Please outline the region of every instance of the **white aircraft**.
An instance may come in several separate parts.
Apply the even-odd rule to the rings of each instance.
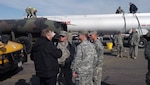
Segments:
[[[44,16],[44,18],[46,18],[50,20],[59,21],[63,22],[67,24],[67,30],[73,31],[74,32],[82,30],[91,31],[96,31],[100,34],[102,35],[109,34],[114,34],[120,31],[125,34],[130,32],[132,28],[136,28],[137,32],[141,35],[141,40],[140,43],[143,44],[145,43],[145,39],[142,36],[147,34],[147,33],[150,29],[150,13],[136,13],[134,14],[130,13],[127,13],[123,14],[105,14],[89,15],[76,15],[60,16]]]

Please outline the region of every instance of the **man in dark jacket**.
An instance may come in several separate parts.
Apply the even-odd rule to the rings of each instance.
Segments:
[[[146,60],[147,58],[148,64],[148,71],[146,75],[146,81],[147,85],[150,85],[150,32],[148,32],[146,36],[147,42],[146,46],[145,47],[145,51],[144,52]]]
[[[36,74],[40,79],[40,85],[56,85],[57,75],[59,71],[59,67],[57,59],[58,58],[62,56],[62,51],[55,46],[52,41],[51,41],[53,37],[53,33],[52,31],[48,29],[44,29],[43,31],[42,29],[41,37],[37,40],[33,46],[31,53],[31,58],[34,62],[35,66]]]
[[[129,2],[130,8],[129,9],[130,13],[136,13],[138,9],[131,1],[130,4]]]
[[[73,85],[72,79],[72,75],[71,64],[74,58],[75,52],[75,45],[71,44],[68,40],[67,33],[66,31],[61,31],[60,34],[60,41],[57,46],[59,48],[62,50],[62,55],[59,59],[58,57],[58,61],[60,66],[60,71],[58,81],[59,85]]]

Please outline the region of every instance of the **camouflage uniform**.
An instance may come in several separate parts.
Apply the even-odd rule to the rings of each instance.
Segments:
[[[30,18],[35,17],[36,17],[36,14],[37,10],[36,9],[31,7],[27,7],[26,9],[27,17],[28,19],[30,15]]]
[[[94,63],[97,61],[94,59],[97,59],[97,56],[95,48],[93,44],[88,41],[84,41],[77,46],[77,53],[72,67],[74,72],[77,72],[78,73],[79,81],[79,85],[93,85],[93,71]]]
[[[117,49],[117,57],[123,57],[123,54],[122,56],[123,53],[122,54],[123,51],[123,36],[119,34],[115,36],[115,45]]]
[[[58,75],[58,81],[59,85],[63,85],[61,84],[66,85],[74,85],[72,81],[72,73],[71,64],[74,58],[75,52],[75,46],[69,42],[68,43],[67,36],[67,32],[65,31],[60,31],[60,35],[59,33],[60,38],[60,42],[58,42],[57,48],[60,48],[62,52],[62,56],[59,58],[58,59],[58,60],[60,71]]]
[[[102,72],[103,60],[104,57],[103,56],[104,50],[103,52],[103,47],[102,43],[98,40],[93,43],[96,49],[97,55],[97,59],[98,57],[96,65],[94,67],[94,75],[93,73],[94,77],[93,76],[94,80],[93,78],[94,81],[94,85],[101,85],[102,76]]]
[[[130,57],[136,59],[136,58],[138,54],[138,47],[140,38],[137,32],[132,32],[129,37],[130,51],[129,50]]]
[[[31,8],[33,7],[27,7],[25,10],[27,14],[27,18],[29,18],[30,15],[30,19],[32,15],[31,14]]]
[[[35,19],[36,15],[37,9],[33,8],[31,10],[32,17],[34,17]]]

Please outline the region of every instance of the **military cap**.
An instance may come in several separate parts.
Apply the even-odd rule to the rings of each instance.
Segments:
[[[67,36],[67,32],[65,31],[60,31],[60,34],[58,35],[63,36]]]
[[[136,30],[136,28],[132,28],[132,30]]]
[[[88,34],[88,31],[79,31],[79,34],[86,34],[84,35]]]
[[[87,34],[89,35],[93,34],[97,34],[97,31],[91,31]]]

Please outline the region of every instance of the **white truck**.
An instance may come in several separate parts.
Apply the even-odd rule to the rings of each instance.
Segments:
[[[87,15],[77,15],[59,16],[42,16],[49,19],[50,20],[59,21],[63,22],[67,24],[67,30],[69,30],[75,32],[83,30],[90,31],[97,31],[99,35],[104,35],[108,34],[113,35],[120,31],[124,34],[129,34],[129,33],[132,28],[136,28],[136,29],[139,34],[141,38],[139,43],[139,47],[144,47],[146,40],[143,36],[144,34],[145,36],[150,29],[150,13],[134,13],[136,14],[129,13],[126,13],[122,14],[105,14]]]

